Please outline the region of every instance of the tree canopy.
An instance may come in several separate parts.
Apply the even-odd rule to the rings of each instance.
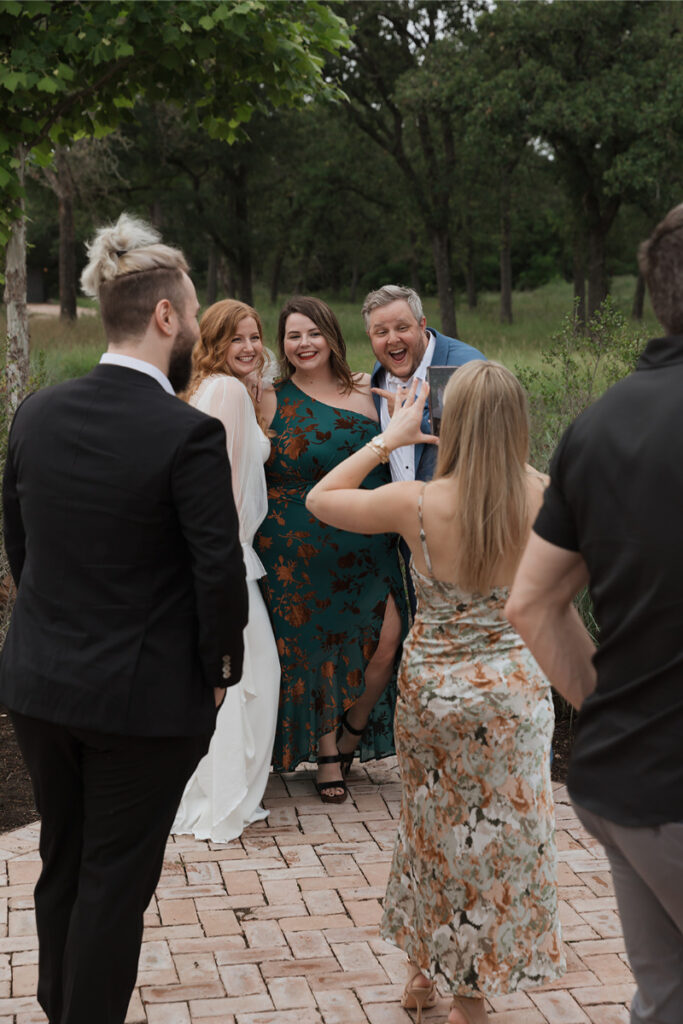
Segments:
[[[181,106],[188,131],[200,126],[208,138],[233,142],[256,111],[304,102],[311,94],[336,94],[322,75],[325,58],[348,43],[344,21],[318,0],[282,0],[274,5],[263,0],[206,0],[201,5],[188,0],[109,0],[104,4],[83,0],[36,0],[32,4],[0,0],[0,93],[4,114],[0,148],[0,182],[9,200],[0,213],[0,242],[7,241],[5,297],[8,311],[8,368],[10,401],[15,405],[28,380],[28,322],[26,309],[25,228],[23,205],[26,159],[49,165],[58,146],[66,146],[83,136],[102,136],[133,116],[136,102],[170,101]]]
[[[54,145],[67,145],[83,135],[103,136],[128,117],[141,95],[149,102],[168,99],[180,105],[188,131],[200,125],[209,138],[234,141],[255,111],[299,102],[310,95],[335,92],[322,75],[325,58],[347,44],[348,36],[343,20],[317,0],[205,0],[201,5],[188,0],[109,0],[105,4],[78,0],[35,0],[30,4],[0,0],[0,95],[4,109],[0,145],[0,185],[12,199],[18,200],[21,187],[17,151],[20,147],[40,163],[51,163]],[[0,241],[5,241],[15,207],[0,214]]]
[[[635,272],[635,245],[683,193],[682,6],[665,0],[595,0],[581,5],[567,0],[487,3],[482,0],[280,0],[219,0],[68,1],[21,4],[0,0],[0,91],[8,113],[0,137],[0,177],[17,200],[21,154],[32,164],[54,160],[47,180],[65,210],[71,200],[80,240],[96,218],[112,216],[124,206],[146,215],[189,251],[200,287],[251,299],[255,283],[267,287],[274,302],[279,292],[304,289],[352,296],[392,280],[440,297],[441,328],[455,335],[457,291],[474,307],[479,289],[500,290],[502,320],[512,319],[512,287],[533,287],[559,275],[573,281],[577,297],[587,290],[589,312],[603,299],[611,273]],[[29,229],[43,265],[54,264],[56,227],[32,179],[29,202],[39,214]],[[85,180],[84,137],[90,137],[87,173],[101,176],[103,189],[92,189]]]

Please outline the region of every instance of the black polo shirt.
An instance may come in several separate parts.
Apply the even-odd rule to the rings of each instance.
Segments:
[[[601,635],[595,659],[598,686],[582,707],[569,767],[568,788],[572,799],[589,810],[624,826],[649,826],[683,820],[683,335],[650,340],[633,373],[610,389],[567,429],[552,459],[550,485],[533,531],[556,546],[581,552],[590,572],[590,590]]]

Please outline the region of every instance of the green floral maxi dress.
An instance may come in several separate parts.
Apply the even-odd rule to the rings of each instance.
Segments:
[[[377,423],[362,414],[333,407],[310,398],[288,380],[276,385],[278,407],[273,422],[272,454],[266,465],[269,511],[254,544],[267,572],[264,588],[282,667],[279,715],[273,757],[275,770],[293,770],[301,761],[316,762],[319,737],[335,729],[343,713],[363,690],[365,667],[377,645],[388,595],[393,593],[403,617],[407,614],[395,535],[363,536],[325,526],[307,511],[304,504],[307,493],[320,478],[378,433]],[[359,749],[362,761],[394,754],[393,721],[396,689],[394,677],[375,707]],[[367,477],[363,487],[374,488],[389,482],[388,467],[380,466]]]
[[[411,566],[418,603],[416,618],[405,643],[398,683],[395,731],[402,785],[401,815],[380,934],[403,950],[432,979],[442,978],[452,995],[503,995],[560,977],[565,968],[558,915],[553,803],[549,765],[554,716],[549,685],[523,642],[502,614],[508,590],[500,588],[483,597],[462,592],[456,585],[425,577]]]

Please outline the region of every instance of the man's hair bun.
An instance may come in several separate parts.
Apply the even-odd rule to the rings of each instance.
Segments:
[[[81,276],[81,288],[86,295],[97,298],[102,284],[124,275],[157,268],[189,270],[184,256],[180,250],[161,243],[159,232],[141,219],[123,212],[115,224],[99,229],[92,242],[86,245],[89,261]]]

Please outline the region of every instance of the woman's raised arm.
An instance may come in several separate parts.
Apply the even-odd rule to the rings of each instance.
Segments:
[[[388,462],[390,452],[396,448],[416,443],[438,443],[438,438],[423,434],[421,428],[422,412],[429,388],[425,381],[418,392],[415,380],[404,395],[397,395],[394,413],[386,430],[334,468],[311,489],[306,500],[307,509],[325,523],[352,532],[371,534],[389,532],[403,533],[414,515],[415,495],[421,484],[410,481],[393,483],[370,491],[359,490],[360,484],[379,462]]]

